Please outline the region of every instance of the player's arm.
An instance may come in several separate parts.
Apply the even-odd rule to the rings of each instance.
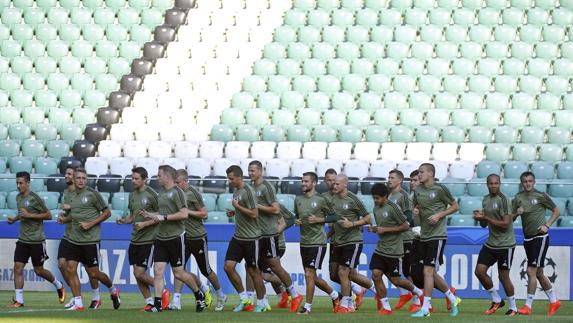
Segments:
[[[484,220],[480,221],[480,226],[482,222],[485,222],[485,226],[481,226],[484,227],[488,225],[497,227],[504,230],[508,229],[510,224],[512,221],[512,216],[509,214],[505,214],[501,220],[499,220],[489,217],[484,217]]]
[[[548,221],[545,224],[546,227],[548,228],[555,222],[560,215],[560,210],[558,207],[554,207],[552,210],[552,214]]]
[[[370,227],[373,228],[368,231],[374,232],[378,234],[391,233],[398,233],[406,231],[409,229],[409,223],[406,221],[401,224],[397,226],[385,227],[380,226]]]
[[[45,210],[45,212],[37,213],[31,213],[26,210],[27,209],[22,208],[20,211],[19,217],[27,219],[39,221],[50,220],[52,219],[52,215],[50,211],[49,210]]]
[[[198,219],[203,219],[207,218],[208,214],[207,208],[204,206],[198,210],[194,211],[195,210],[190,210],[188,211],[189,216]]]
[[[86,231],[108,219],[111,215],[111,212],[108,207],[105,207],[102,211],[94,220],[87,222],[81,222],[80,224],[80,228],[85,231]]]
[[[241,206],[238,202],[233,204],[236,210],[250,218],[254,219],[257,218],[258,214],[258,208],[249,208]]]
[[[188,208],[184,207],[177,212],[172,214],[160,215],[158,218],[159,221],[175,221],[184,220],[188,218],[189,211]]]
[[[271,205],[267,206],[259,204],[257,204],[257,208],[261,211],[266,214],[275,215],[280,215],[280,207],[279,203],[275,201],[276,202],[271,203]]]
[[[548,230],[551,225],[556,221],[560,214],[560,211],[551,198],[550,196],[545,193],[542,194],[543,198],[541,200],[541,204],[547,209],[552,211],[552,215],[550,217],[546,222],[544,225],[546,230]]]

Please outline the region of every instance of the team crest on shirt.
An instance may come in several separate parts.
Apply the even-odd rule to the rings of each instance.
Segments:
[[[389,215],[390,214],[386,211],[384,211],[382,215],[383,215],[383,217],[387,218]]]
[[[83,196],[81,199],[81,201],[83,204],[87,204],[89,201],[89,200],[88,196]]]
[[[147,205],[148,203],[148,198],[144,196],[144,197],[141,198],[141,204],[143,205]]]
[[[535,198],[530,200],[531,205],[535,205],[538,204],[537,198],[536,200]]]
[[[317,202],[313,200],[310,205],[313,209],[317,207]]]
[[[429,197],[430,199],[434,199],[436,196],[437,195],[435,191],[434,193],[433,191],[429,193]]]
[[[499,207],[497,203],[495,201],[492,205],[493,210],[494,209],[498,209]]]
[[[233,200],[238,201],[238,202],[241,201],[241,195],[234,195],[233,198]]]
[[[167,195],[169,199],[172,199],[173,197],[173,191],[170,191],[170,193],[169,191]]]
[[[256,196],[258,197],[262,196],[262,191],[257,190],[256,192]]]
[[[27,199],[26,198],[23,202],[24,207],[27,207],[25,208],[29,207],[30,203],[31,202]]]
[[[343,209],[348,209],[349,207],[348,203],[345,203],[342,205]]]

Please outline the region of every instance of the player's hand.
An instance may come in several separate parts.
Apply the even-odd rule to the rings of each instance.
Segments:
[[[546,234],[547,233],[549,229],[547,225],[543,224],[545,225],[541,225],[538,229],[538,232],[542,234]]]
[[[376,231],[376,227],[371,225],[368,225],[366,228],[367,232],[370,232],[371,233]]]
[[[57,220],[56,218],[57,223],[62,224],[64,224],[65,216],[63,212],[60,212],[58,215]]]
[[[10,225],[15,223],[16,222],[16,218],[14,217],[8,217],[7,220],[8,224],[10,224]]]
[[[416,216],[419,216],[419,209],[416,207],[412,209],[412,214]]]
[[[63,203],[62,205],[61,203],[61,209],[65,211],[67,211],[71,210],[71,206],[68,204]]]
[[[25,218],[23,219],[29,218],[29,214],[27,210],[25,208],[21,208],[19,211],[19,214],[20,218]]]
[[[80,225],[79,226],[81,230],[86,231],[87,231],[92,228],[92,224],[89,222],[82,222],[78,224]]]
[[[148,226],[144,223],[146,222],[138,222],[133,225],[136,231],[139,231],[143,229]]]
[[[351,228],[353,225],[353,223],[346,218],[342,218],[336,222],[344,228]]]
[[[239,202],[238,200],[234,198],[232,201],[232,206],[236,208],[239,206]],[[257,209],[259,206],[260,205],[257,205]]]
[[[302,221],[299,219],[295,219],[294,224],[299,226],[302,225]]]
[[[437,223],[438,223],[438,221],[442,218],[438,215],[440,214],[435,214],[431,216],[430,216],[427,220],[429,224],[433,225]]]
[[[230,209],[226,209],[226,215],[229,217],[234,217],[235,215],[235,211]]]
[[[522,215],[524,212],[524,208],[522,207],[518,207],[517,209],[517,213],[518,215]]]
[[[323,222],[322,219],[314,215],[310,215],[308,218],[308,223],[311,224],[321,223]]]
[[[116,219],[116,223],[121,225],[122,224],[126,224],[125,218],[120,217]]]
[[[485,216],[484,215],[483,210],[473,210],[473,216],[474,220],[481,221],[485,220]]]

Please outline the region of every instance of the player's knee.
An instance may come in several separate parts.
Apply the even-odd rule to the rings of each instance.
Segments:
[[[44,272],[44,268],[40,266],[38,267],[34,267],[33,270],[34,268],[34,273],[37,275],[42,275]]]
[[[400,277],[396,276],[392,276],[394,277],[390,277],[390,282],[395,286],[402,286]]]
[[[476,277],[481,278],[485,276],[486,272],[483,268],[480,267],[482,266],[477,266],[475,269],[474,273]]]
[[[373,270],[372,273],[372,277],[374,280],[378,280],[382,279],[382,272],[379,270]]]
[[[315,274],[314,270],[310,269],[305,269],[305,280],[308,281],[314,281],[315,275]]]
[[[544,271],[542,267],[539,268],[538,267],[535,273],[537,278],[542,278],[544,275]]]
[[[225,272],[228,274],[232,273],[234,271],[235,267],[235,265],[229,262],[225,262],[224,267]]]
[[[433,276],[435,272],[435,267],[428,266],[424,266],[423,271],[423,275],[426,276]]]

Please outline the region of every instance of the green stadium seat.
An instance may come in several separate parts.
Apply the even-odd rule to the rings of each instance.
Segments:
[[[58,169],[58,163],[55,159],[47,157],[38,157],[36,160],[34,169],[36,174],[54,174],[59,172]]]
[[[441,136],[443,142],[450,142],[461,143],[465,141],[465,132],[462,128],[455,126],[447,126],[442,128]]]
[[[405,94],[397,92],[387,92],[384,96],[383,100],[385,109],[393,109],[397,110],[406,109],[408,108],[407,98]]]
[[[50,108],[53,108],[57,106],[57,102],[58,98],[56,94],[52,91],[48,90],[44,90],[40,91],[36,91],[34,95],[34,100],[36,107],[44,111],[45,112],[49,111]]]
[[[536,148],[534,145],[523,143],[518,143],[520,144],[515,144],[512,149],[512,159],[518,161],[525,161],[527,162],[531,161],[536,160]]]
[[[569,179],[569,180],[573,179],[573,163],[569,161],[562,161],[558,163],[557,164],[556,170],[557,174],[557,178],[562,179]],[[573,209],[573,204],[572,207]]]
[[[260,109],[265,110],[269,112],[280,108],[280,96],[277,94],[273,92],[263,92],[258,95],[257,100],[257,107]]]
[[[548,192],[549,195],[553,197],[562,198],[568,198],[573,196],[573,190],[571,190],[571,185],[570,181],[558,179],[554,179],[549,185]]]
[[[95,6],[90,8],[94,10],[93,17],[95,24],[103,27],[107,25],[115,23],[116,16],[114,11],[109,8],[106,8],[101,6],[97,6],[93,5]],[[122,11],[127,11],[131,8],[126,8],[118,13],[118,18],[122,16],[122,20],[117,19],[121,23],[125,16]],[[137,14],[137,18],[139,21],[139,14]]]
[[[503,123],[507,126],[514,128],[519,129],[523,128],[527,123],[527,116],[526,112],[517,110],[509,110],[504,112],[503,113]]]
[[[0,89],[8,91],[11,91],[19,89],[21,85],[21,81],[20,77],[16,74],[12,73],[2,73],[2,75],[0,75]]]
[[[70,47],[63,41],[59,40],[55,40],[48,43],[47,48],[47,52],[49,56],[56,60],[62,57],[63,57],[67,56],[70,50]]]
[[[67,24],[69,19],[69,12],[66,8],[58,7],[54,6],[48,9],[47,13],[47,17],[48,23],[55,26],[59,26],[63,24]]]
[[[349,125],[356,126],[360,128],[364,128],[370,125],[371,121],[371,115],[368,111],[357,109],[356,110],[352,110],[348,112],[347,117],[347,124]]]
[[[129,33],[131,42],[129,43],[132,44],[135,42],[141,44],[152,40],[152,33],[150,28],[146,26],[142,25],[132,25],[130,28]],[[122,55],[121,54],[121,46],[120,49],[120,54],[122,57],[126,57]]]
[[[459,212],[462,214],[466,214],[470,215],[472,214],[474,210],[482,209],[482,198],[477,196],[461,196],[459,199]]]
[[[451,116],[452,120],[452,124],[456,126],[466,128],[474,125],[475,121],[475,113],[471,111],[463,110],[456,110],[452,112]]]
[[[407,143],[412,141],[414,136],[413,137],[413,132],[411,128],[404,126],[399,125],[391,128],[390,133],[390,137],[392,142],[402,142]]]
[[[235,125],[242,124],[245,122],[243,112],[240,110],[236,108],[230,108],[232,109],[227,109],[222,112],[221,117],[221,123],[225,125]]]
[[[76,140],[80,140],[82,136],[83,132],[83,127],[80,126],[75,124],[71,124],[68,120],[65,120],[65,121],[59,124],[60,132],[60,139],[66,141],[71,147]],[[55,123],[51,122],[49,123],[53,124]]]
[[[311,141],[311,132],[309,128],[305,126],[301,125],[291,125],[287,130],[287,141],[306,142]]]
[[[8,134],[11,140],[22,142],[22,140],[31,138],[31,128],[26,124],[21,123],[19,124],[14,124],[10,125],[8,130]]]
[[[431,126],[438,128],[440,128],[448,126],[450,118],[450,111],[443,109],[433,109],[426,112],[426,123]]]
[[[210,140],[213,141],[221,141],[226,142],[233,141],[234,137],[234,133],[233,128],[229,125],[222,124],[220,125],[213,125],[213,126],[210,133]]]
[[[96,76],[95,81],[96,89],[108,94],[118,88],[118,84],[117,80],[115,76],[111,74],[101,74]]]
[[[107,40],[101,40],[96,43],[95,50],[97,56],[106,59],[110,59],[118,56],[118,48],[116,44],[112,41]],[[117,40],[118,42],[122,40]]]
[[[308,109],[302,109],[298,111],[297,116],[297,124],[304,126],[311,127],[318,125],[321,123],[321,114],[320,110],[306,108]]]
[[[45,123],[44,123],[36,125],[34,132],[35,138],[35,139],[44,143],[45,143],[50,140],[54,140],[57,139],[58,130],[57,129],[54,125]],[[46,174],[50,174],[52,173],[48,173]]]
[[[484,97],[481,95],[475,93],[469,92],[465,93],[460,94],[460,101],[459,99],[460,107],[461,109],[474,110],[479,110],[483,108],[484,106]]]
[[[290,82],[290,78],[282,75],[270,75],[267,82],[268,90],[271,92],[278,93],[276,94],[281,94],[286,91],[289,91],[291,86]]]
[[[281,110],[276,110],[273,112],[272,119],[272,124],[277,126],[286,127],[291,126],[295,124],[295,117],[294,112],[286,110],[280,109]]]
[[[334,128],[328,125],[320,125],[322,126],[318,126],[314,127],[313,132],[313,141],[326,142],[331,143],[329,142],[334,142],[338,141],[337,132]]]
[[[458,99],[457,95],[445,92],[435,94],[434,104],[436,109],[440,109],[453,110],[458,108]],[[459,118],[462,122],[467,119],[464,119],[465,116],[469,116],[474,113],[471,111],[467,111],[459,114]]]
[[[305,99],[303,94],[295,91],[286,91],[282,93],[281,98],[281,107],[288,110],[295,111],[301,109],[305,107]]]
[[[51,140],[46,143],[46,146],[47,156],[54,159],[59,160],[63,157],[68,157],[70,153],[70,145],[64,140]]]
[[[392,9],[387,9],[389,10],[381,10],[379,13],[379,22],[383,25],[392,27],[395,26],[400,25],[402,22],[402,16],[400,12],[396,10]]]
[[[573,227],[573,217],[568,217],[566,218],[561,218],[561,219],[559,223],[559,227],[563,227],[568,228]],[[569,203],[571,203],[570,201]]]
[[[14,108],[21,109],[32,106],[33,98],[32,92],[27,90],[13,90],[10,97],[11,97],[11,103]]]
[[[500,143],[492,143],[487,145],[485,153],[486,159],[492,161],[503,162],[509,159],[510,150],[510,146],[506,144]]]
[[[96,117],[92,111],[88,109],[82,108],[75,108],[73,111],[72,116],[72,120],[74,124],[77,124],[83,127],[87,124],[94,123],[96,122]]]
[[[12,38],[17,41],[24,42],[33,38],[34,32],[33,27],[27,24],[18,24],[11,27],[12,34]]]
[[[417,127],[416,132],[416,141],[419,142],[431,142],[429,143],[439,142],[439,131],[438,129],[431,126],[425,125],[426,126]]]
[[[10,65],[11,67],[12,72],[17,74],[20,75],[27,73],[31,73],[33,68],[33,62],[30,58],[23,56],[21,57],[15,57],[10,61],[12,61]]]
[[[524,127],[521,132],[521,142],[526,143],[533,144],[543,142],[544,140],[545,133],[543,129],[536,127]]]
[[[287,57],[286,52],[286,46],[280,43],[273,42],[275,43],[270,43],[265,45],[263,51],[263,57],[269,59],[275,60],[282,59]]]
[[[529,170],[527,163],[523,161],[514,160],[510,160],[505,163],[505,164],[503,168],[504,172],[504,178],[517,179],[519,179],[520,175],[524,172]]]
[[[0,115],[0,123],[5,125],[8,124],[12,124],[19,123],[20,121],[20,111],[17,109],[10,107],[11,108],[6,108],[2,109],[2,113]]]
[[[420,126],[423,122],[424,115],[422,111],[411,109],[407,109],[403,110],[400,110],[399,115],[400,120],[400,124],[409,127],[415,127]]]
[[[203,193],[202,196],[203,202],[208,212],[215,211],[217,206],[217,194],[211,193]]]
[[[456,214],[449,218],[451,219],[450,220],[449,225],[453,226],[464,227],[470,227],[475,226],[475,222],[472,214]]]
[[[554,178],[554,174],[555,170],[553,164],[545,161],[534,161],[531,165],[531,170],[535,175],[536,179],[546,180],[550,180]]]
[[[539,149],[539,159],[543,161],[553,162],[560,162],[563,158],[563,150],[561,145],[553,144],[540,144]]]
[[[43,90],[45,86],[45,81],[44,77],[40,74],[36,73],[27,73],[23,75],[22,79],[23,85],[25,90],[34,91],[39,90]]]
[[[306,44],[300,43],[290,43],[288,46],[287,52],[288,58],[298,60],[303,60],[311,57],[311,53],[310,48]]]
[[[96,43],[103,40],[106,35],[105,32],[104,28],[98,24],[88,24],[81,27],[83,39],[93,43]],[[109,41],[110,36],[108,34],[107,37]]]
[[[237,128],[235,136],[237,141],[242,141],[253,142],[258,141],[260,140],[259,127],[258,127],[251,125],[248,124],[244,125],[238,125]]]
[[[495,142],[498,143],[503,143],[508,144],[517,142],[518,131],[514,128],[506,126],[503,126],[499,127],[495,127]]]
[[[106,105],[107,98],[105,93],[101,91],[97,90],[86,90],[83,94],[83,98],[84,106],[92,110],[93,110]]]
[[[260,128],[268,124],[269,124],[270,117],[268,112],[263,110],[257,109],[250,109],[246,111],[246,120],[247,124],[255,126],[259,128]]]
[[[81,74],[76,74],[72,75],[71,84],[71,88],[81,94],[85,92],[93,89],[94,85],[94,81],[91,75],[83,73],[79,73]]]
[[[323,124],[337,129],[342,126],[346,125],[346,113],[342,111],[338,110],[332,110],[323,115]]]
[[[285,44],[297,41],[297,33],[295,28],[287,25],[283,25],[276,28],[274,34],[273,41]]]
[[[268,76],[276,74],[276,65],[273,60],[265,59],[260,59],[256,61],[255,62],[253,67],[254,75],[257,75]]]
[[[480,197],[480,198],[489,193],[484,178],[473,178],[468,182],[467,186],[468,194],[473,197]]]
[[[317,59],[305,59],[302,66],[304,76],[305,75],[315,77],[326,74],[326,67],[325,63],[321,60]]]
[[[573,128],[573,111],[561,110],[559,110],[555,112],[554,116],[555,122],[555,126],[558,127],[569,128],[569,129]]]
[[[341,111],[349,111],[353,109],[355,104],[354,95],[348,92],[337,92],[339,93],[334,93],[331,99],[332,108]],[[344,79],[345,83],[353,84],[357,87],[365,83],[359,84],[355,83],[351,81],[346,82],[349,78],[345,77]],[[359,93],[359,90],[355,91]]]
[[[300,63],[295,60],[286,58],[288,59],[282,59],[277,61],[277,74],[278,74],[291,77],[297,75],[301,74],[301,68]]]
[[[8,164],[11,173],[24,172],[26,172],[31,173],[33,168],[32,158],[22,157],[11,157],[8,162]]]
[[[121,42],[119,45],[119,57],[122,57],[131,60],[135,59],[140,57],[142,52],[140,45],[133,41],[124,41],[126,42]]]
[[[339,140],[342,142],[346,142],[355,143],[360,142],[362,141],[363,133],[361,129],[361,128],[351,125],[347,125],[339,128]]]
[[[316,82],[314,78],[310,76],[304,75],[298,75],[293,78],[292,85],[293,90],[302,94],[305,95],[312,92],[315,92],[317,88]]]
[[[548,143],[555,144],[560,144],[564,145],[570,143],[571,141],[571,130],[566,128],[556,127],[549,127],[547,130],[547,139]]]
[[[265,126],[262,130],[262,134],[261,136],[263,141],[281,142],[285,140],[285,132],[283,128],[283,127],[275,125],[267,125],[269,126]]]
[[[308,14],[307,15],[307,21],[309,26],[311,26],[319,28],[326,25],[329,25],[331,21],[330,14],[328,11],[321,9],[318,9],[314,10],[309,10]],[[299,38],[300,40],[300,35]]]
[[[380,95],[391,89],[391,79],[389,76],[385,75],[377,74],[375,74],[368,77],[368,89],[372,92]]]
[[[468,129],[468,134],[469,142],[482,143],[488,143],[492,142],[492,139],[493,135],[491,129],[491,128],[479,126],[473,126]]]
[[[387,129],[382,126],[378,125],[369,125],[365,130],[365,141],[370,142],[384,142],[388,141],[388,137],[389,133]]]
[[[553,116],[551,112],[542,110],[534,110],[529,112],[529,122],[530,126],[542,128],[550,127],[553,122]]]
[[[264,92],[266,89],[266,81],[264,77],[255,75],[249,75],[244,78],[242,85],[242,89],[247,92],[249,92],[254,95],[254,94],[258,94],[260,92]]]
[[[310,45],[310,44],[317,43],[321,41],[321,33],[319,28],[322,28],[318,26],[309,25],[311,26],[303,26],[299,27],[297,34],[298,36],[298,41],[303,44],[307,44]],[[292,44],[297,44],[295,43],[289,43]]]
[[[306,21],[307,19],[305,11],[297,9],[294,9],[287,11],[284,16],[284,24],[288,26],[295,27],[303,26],[306,25]]]
[[[413,77],[406,75],[398,75],[393,78],[393,84],[394,90],[403,94],[408,94],[414,91],[416,87],[416,79]]]
[[[45,118],[45,114],[43,110],[38,108],[30,108],[32,107],[23,110],[22,117],[24,123],[30,125],[31,129],[35,132],[38,125],[38,124],[43,123],[43,122]],[[37,134],[35,133],[35,134],[37,138]]]
[[[501,165],[499,162],[487,160],[482,160],[477,164],[476,169],[476,173],[478,178],[487,178],[490,174],[494,174],[501,175]]]

